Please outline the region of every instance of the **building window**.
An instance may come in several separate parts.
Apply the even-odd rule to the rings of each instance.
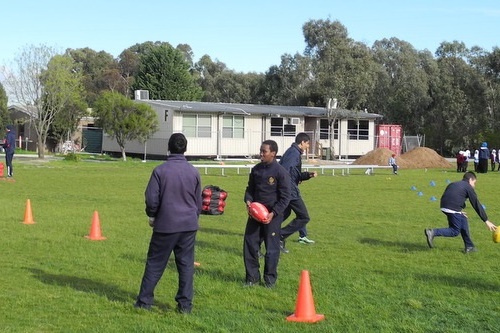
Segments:
[[[353,120],[349,120],[348,123],[348,129],[349,139],[354,140],[368,140],[369,138],[369,121],[365,120],[358,120],[360,121]]]
[[[211,115],[190,115],[184,114],[182,119],[183,119],[183,133],[186,137],[190,137],[211,138]]]
[[[283,136],[283,118],[275,117],[277,118],[272,117],[274,118],[271,118],[271,136]]]
[[[223,122],[222,137],[225,138],[244,138],[244,117],[242,116],[223,116]]]
[[[296,125],[288,124],[284,123],[284,118],[278,117],[275,117],[271,118],[271,136],[295,136],[296,134]]]
[[[320,119],[320,139],[325,139],[323,140],[329,139],[330,128],[329,127],[329,123],[328,119]],[[334,122],[333,131],[334,129],[334,139],[338,139],[339,126],[339,122],[337,118]]]

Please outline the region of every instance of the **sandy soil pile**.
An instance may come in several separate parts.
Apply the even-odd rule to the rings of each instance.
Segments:
[[[453,165],[433,150],[425,147],[418,147],[396,158],[398,165],[402,168],[410,169],[427,168],[451,168]],[[388,165],[388,161],[393,152],[386,148],[377,148],[355,160],[352,164],[361,165]]]

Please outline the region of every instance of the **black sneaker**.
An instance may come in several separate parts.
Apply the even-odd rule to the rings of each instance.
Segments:
[[[139,301],[137,301],[134,305],[135,308],[147,310],[149,310],[147,311],[151,310],[152,305],[150,304],[146,304]]]
[[[433,229],[425,229],[424,232],[425,235],[427,240],[428,246],[431,248],[433,248],[433,243],[434,233]]]
[[[287,254],[285,253],[289,253],[289,251],[285,246],[285,240],[283,239],[281,240],[280,241],[280,250],[281,252]]]
[[[179,305],[177,307],[177,312],[181,314],[190,314],[192,310],[191,308],[187,307],[183,307]]]
[[[243,286],[246,288],[253,287],[259,284],[261,282],[259,281],[246,281]]]
[[[477,252],[478,251],[477,248],[473,247],[468,247],[464,249],[463,253],[466,254],[474,252]]]
[[[277,285],[276,284],[275,282],[271,283],[272,282],[267,282],[264,284],[265,288],[273,289],[271,288],[273,288]]]

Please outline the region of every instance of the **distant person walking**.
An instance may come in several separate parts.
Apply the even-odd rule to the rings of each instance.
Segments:
[[[316,172],[302,171],[302,154],[310,147],[310,138],[308,134],[301,132],[296,135],[295,141],[285,152],[282,156],[279,163],[289,172],[291,185],[291,198],[287,208],[284,214],[284,221],[290,216],[293,210],[296,217],[281,229],[281,241],[280,248],[283,253],[288,253],[289,251],[285,246],[285,241],[289,236],[298,231],[299,235],[298,241],[302,244],[311,244],[315,242],[308,238],[306,226],[310,220],[307,208],[303,200],[298,186],[302,182],[318,176]]]
[[[170,256],[173,251],[178,274],[178,289],[175,297],[178,313],[190,313],[192,309],[194,269],[194,250],[196,234],[199,226],[198,220],[202,205],[201,182],[198,170],[187,161],[184,155],[187,148],[187,141],[184,135],[180,133],[173,133],[169,139],[168,144],[169,155],[164,163],[156,167],[153,171],[145,191],[146,214],[149,218],[149,223],[153,230],[150,242],[145,269],[135,307],[139,308],[150,309],[153,304],[155,288],[166,268]]]
[[[13,125],[7,125],[6,130],[6,136],[4,140],[3,147],[5,151],[5,156],[7,171],[7,177],[13,177],[13,168],[12,163],[15,151],[16,145],[16,136]]]
[[[477,179],[475,174],[469,171],[465,173],[462,180],[449,184],[442,195],[440,204],[441,210],[447,217],[448,223],[448,228],[432,229],[425,229],[424,231],[429,247],[434,248],[433,241],[435,237],[455,237],[460,234],[464,242],[464,253],[468,253],[477,251],[470,237],[467,215],[463,210],[467,199],[469,200],[472,206],[481,219],[483,220],[490,231],[496,230],[496,226],[489,221],[486,213],[478,198],[474,189]]]

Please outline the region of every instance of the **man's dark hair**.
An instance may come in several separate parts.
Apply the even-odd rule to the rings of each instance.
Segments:
[[[310,139],[309,135],[303,132],[299,133],[298,133],[295,138],[295,143],[298,144],[299,144],[305,141],[305,142],[309,142],[310,140]]]
[[[278,152],[278,146],[276,142],[277,141],[271,140],[266,140],[262,142],[262,145],[269,145],[271,153],[272,152]]]
[[[467,181],[471,180],[470,179],[474,180],[477,179],[476,174],[474,172],[470,171],[469,171],[465,173],[462,180]]]
[[[187,146],[187,140],[185,136],[181,133],[175,133],[170,136],[168,143],[168,149],[170,153],[175,154],[183,154],[186,152]]]

